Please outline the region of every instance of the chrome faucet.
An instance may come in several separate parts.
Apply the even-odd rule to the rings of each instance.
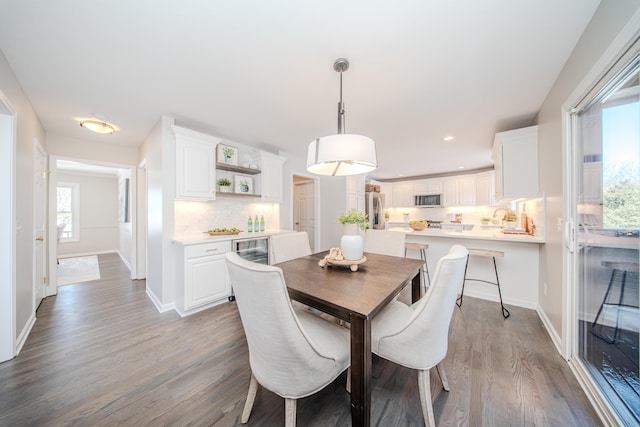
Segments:
[[[498,208],[494,210],[493,215],[494,219],[496,217],[496,213],[501,210],[507,212],[510,210],[506,208]]]

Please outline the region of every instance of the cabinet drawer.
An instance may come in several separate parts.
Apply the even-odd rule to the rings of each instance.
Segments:
[[[205,256],[209,256],[219,254],[223,254],[227,252],[231,251],[231,241],[223,241],[221,242],[213,242],[201,244],[191,245],[187,246],[185,254],[187,258],[191,258]]]

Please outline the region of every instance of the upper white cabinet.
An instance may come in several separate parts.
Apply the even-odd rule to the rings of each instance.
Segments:
[[[396,208],[410,207],[414,206],[413,194],[413,183],[410,181],[405,181],[401,182],[393,182],[393,207]]]
[[[365,211],[365,175],[356,175],[352,176],[347,176],[346,179],[347,206],[347,210],[350,209],[355,209],[358,211]]]
[[[216,146],[220,139],[174,125],[172,128],[176,138],[176,198],[198,200],[215,200],[216,191]]]
[[[443,179],[443,186],[444,206],[470,206],[476,204],[475,183],[475,177],[472,175],[467,175],[463,176],[460,176]]]
[[[493,155],[495,174],[495,200],[507,199],[537,197],[539,189],[538,184],[538,125],[525,128],[497,133],[494,140]]]
[[[262,152],[261,158],[262,164],[262,183],[262,201],[281,203],[283,200],[283,165],[286,160],[286,158],[280,156],[272,153]]]
[[[580,201],[587,203],[602,203],[602,196],[603,192],[602,187],[603,186],[602,179],[602,164],[601,160],[596,162],[588,162],[583,164],[583,175]]]
[[[494,194],[494,175],[493,171],[488,171],[490,172],[485,172],[475,175],[475,191],[476,197],[475,201],[476,205],[491,205],[495,203]]]

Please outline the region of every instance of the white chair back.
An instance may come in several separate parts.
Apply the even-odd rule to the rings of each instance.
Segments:
[[[307,232],[295,232],[293,233],[289,233],[277,234],[270,237],[270,242],[272,254],[272,263],[274,264],[284,262],[296,258],[312,254]]]
[[[448,254],[438,261],[432,283],[424,297],[419,300],[410,307],[414,312],[405,321],[388,330],[384,337],[379,338],[378,352],[387,358],[408,367],[423,370],[429,369],[443,360],[446,355],[448,346],[448,332],[456,298],[464,277],[464,272],[468,254],[467,249],[460,245],[453,245]]]
[[[367,229],[365,234],[364,247],[364,252],[376,253],[377,254],[393,256],[404,257],[405,253],[405,233],[401,232],[382,230]]]
[[[233,252],[228,252],[226,256],[228,270],[248,344],[251,369],[254,376],[260,384],[282,397],[295,399],[309,395],[326,386],[328,377],[330,382],[346,369],[348,362],[338,362],[330,344],[323,342],[323,336],[316,334],[312,342],[293,309],[288,294],[282,270],[277,267],[254,263],[243,259]]]

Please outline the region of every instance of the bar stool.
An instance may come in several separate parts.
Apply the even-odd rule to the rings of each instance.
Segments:
[[[510,312],[504,305],[502,299],[500,286],[496,263],[496,257],[504,257],[504,252],[500,251],[484,249],[475,249],[467,248],[469,254],[467,258],[467,264],[465,267],[465,271],[461,293],[456,302],[457,306],[461,308],[464,291],[464,287],[467,280],[472,281],[478,281],[498,286],[498,288],[502,314],[505,319],[510,316]],[[493,264],[496,278],[496,282],[479,279],[467,278],[466,276],[469,257],[472,256],[489,257],[493,259]]]
[[[638,308],[637,305],[624,304],[624,298],[627,273],[639,273],[639,264],[632,262],[602,261],[601,264],[604,268],[613,270],[612,272],[605,295],[594,320],[591,326],[591,332],[596,336],[611,344],[615,343],[618,337],[620,324],[620,307],[633,308]],[[601,333],[596,332],[596,328],[598,320],[605,306],[616,308],[616,322],[613,337],[613,339]],[[615,282],[616,273],[622,273],[622,277],[620,281],[620,289],[617,301],[610,301],[610,298],[613,285]],[[601,331],[603,325],[599,325]]]
[[[430,279],[426,255],[426,250],[429,246],[428,244],[412,243],[405,243],[405,258],[408,249],[414,250],[418,250],[420,254],[420,258],[423,262],[423,266],[421,269],[421,281],[423,292],[423,294],[426,293],[426,289],[430,284]],[[424,277],[426,271],[426,276],[428,280],[428,286],[426,284]]]

